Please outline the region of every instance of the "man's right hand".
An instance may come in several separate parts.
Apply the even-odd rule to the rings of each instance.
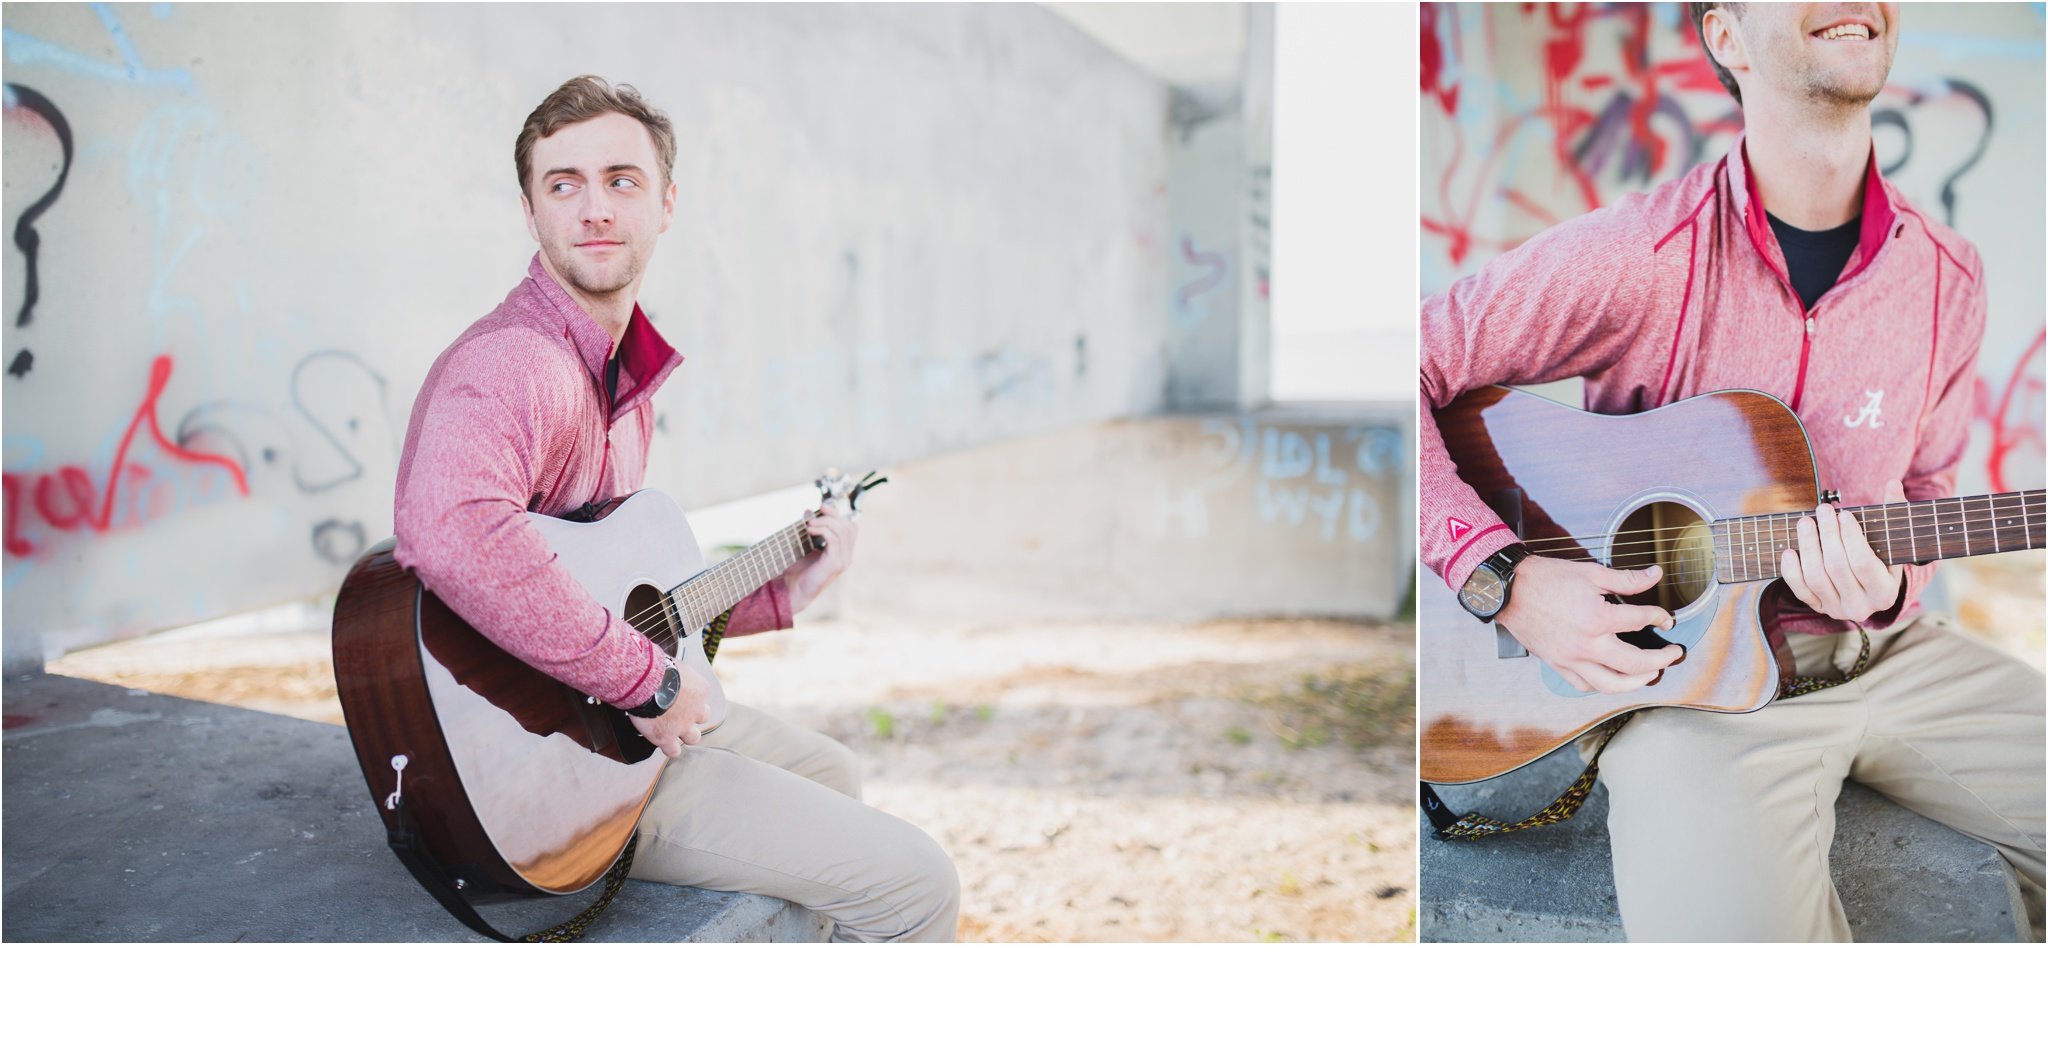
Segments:
[[[1579,692],[1626,693],[1649,684],[1685,654],[1681,646],[1646,651],[1623,641],[1617,635],[1650,626],[1669,629],[1674,623],[1670,612],[1660,607],[1607,602],[1606,594],[1632,595],[1652,587],[1662,574],[1657,566],[1635,571],[1616,570],[1594,563],[1530,555],[1516,567],[1508,604],[1497,618],[1522,645],[1554,669]]]
[[[699,744],[702,738],[701,725],[710,719],[710,682],[686,665],[678,664],[681,684],[676,700],[666,712],[655,718],[627,716],[641,735],[670,758],[680,758],[684,747]]]

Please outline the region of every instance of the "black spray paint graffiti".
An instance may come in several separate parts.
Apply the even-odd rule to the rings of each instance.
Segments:
[[[18,379],[23,378],[29,373],[34,364],[34,357],[30,349],[24,348],[18,352],[8,367],[8,372]]]
[[[197,406],[180,420],[175,437],[180,446],[205,449],[239,461],[255,487],[288,482],[303,495],[330,491],[362,478],[372,465],[382,468],[395,454],[388,425],[386,381],[380,375],[348,351],[324,350],[307,355],[294,367],[290,389],[295,419],[266,407],[242,402],[213,402]],[[368,541],[361,521],[331,517],[317,524],[310,533],[314,550],[325,559],[341,564],[352,562]]]
[[[4,85],[6,107],[23,109],[35,114],[48,123],[56,135],[62,149],[62,161],[56,182],[44,195],[22,213],[15,226],[13,240],[24,256],[26,263],[26,277],[23,303],[16,320],[17,327],[26,326],[31,320],[33,308],[39,297],[38,257],[40,237],[33,225],[56,201],[64,188],[73,159],[74,148],[71,129],[61,111],[45,95],[21,85],[9,83]]]
[[[1944,209],[1943,222],[1953,228],[1956,223],[1956,183],[1981,161],[1992,137],[1994,122],[1993,107],[1987,95],[1975,85],[1957,79],[1943,79],[1944,93],[1928,94],[1909,92],[1908,108],[1917,108],[1927,102],[1952,95],[1964,98],[1982,111],[1984,126],[1974,149],[1964,161],[1952,170],[1943,182],[1939,197]],[[1913,135],[1905,113],[1897,109],[1875,108],[1871,116],[1873,131],[1881,127],[1892,127],[1904,135],[1904,147],[1895,161],[1881,168],[1881,174],[1891,177],[1912,159]]]
[[[329,519],[317,524],[312,532],[312,541],[316,552],[329,561],[341,565],[352,564],[367,545],[366,533],[361,522]]]

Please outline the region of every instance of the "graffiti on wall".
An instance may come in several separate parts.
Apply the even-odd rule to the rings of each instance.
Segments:
[[[1317,426],[1267,423],[1246,414],[1233,419],[1213,418],[1203,422],[1199,459],[1206,474],[1193,483],[1161,489],[1157,520],[1162,529],[1179,531],[1190,537],[1207,536],[1213,512],[1249,511],[1261,526],[1313,534],[1324,541],[1367,542],[1380,532],[1385,519],[1382,503],[1389,482],[1399,484],[1405,465],[1404,441],[1398,428],[1359,425]]]
[[[28,326],[40,294],[38,267],[40,235],[34,224],[58,199],[69,176],[74,157],[74,144],[69,123],[56,105],[41,93],[24,85],[9,83],[4,85],[4,106],[10,128],[19,121],[24,130],[47,130],[55,139],[62,151],[54,182],[18,216],[11,239],[24,258],[26,278],[22,291],[22,304],[14,320],[17,327]],[[32,356],[18,355],[17,360],[25,372],[32,363]]]
[[[1681,175],[1723,154],[1743,128],[1741,110],[1718,81],[1680,4],[1423,4],[1420,11],[1422,292],[1432,294],[1551,226]],[[1908,29],[1887,87],[1871,108],[1878,168],[1916,201],[1977,244],[1989,270],[2002,265],[2028,293],[1994,295],[1979,369],[1978,422],[1963,486],[1999,489],[2042,482],[2040,339],[2025,340],[2042,325],[2043,299],[2038,290],[2045,246],[2037,229],[2022,235],[1998,215],[2018,191],[2042,196],[2039,14],[2028,39],[1969,39],[1936,23],[1946,12],[1928,11]],[[2023,135],[2004,168],[1993,170],[1987,158],[1998,135]],[[1917,52],[1911,46],[1915,28],[1942,41]],[[2028,123],[2000,121],[2008,105]]]
[[[137,344],[137,377],[96,378],[105,369],[81,359],[68,368],[44,344],[13,344],[7,369],[13,401],[4,442],[5,587],[51,584],[75,601],[138,599],[173,606],[212,604],[202,596],[89,593],[103,571],[87,562],[94,546],[113,536],[145,534],[182,517],[247,502],[275,511],[216,516],[208,522],[247,555],[309,555],[308,591],[326,584],[359,554],[369,539],[362,501],[349,490],[367,478],[387,482],[395,456],[385,377],[350,351],[292,346],[320,337],[299,313],[252,290],[267,274],[248,210],[264,190],[258,150],[226,124],[185,69],[150,68],[111,7],[91,5],[118,62],[107,62],[7,26],[3,42],[16,80],[49,79],[5,85],[10,202],[33,200],[13,217],[12,242],[23,264],[23,279],[7,288],[13,327],[27,335],[53,324]],[[47,228],[69,208],[134,213],[145,240],[146,280],[124,297],[119,283],[85,292],[49,282]],[[95,422],[93,408],[50,410],[49,403],[91,402],[105,381],[139,383],[116,422]],[[111,182],[78,178],[92,164],[114,164],[122,196],[89,199],[78,194]],[[293,515],[304,519],[296,553],[287,534],[233,534],[262,520],[267,531]],[[163,564],[188,585],[176,555],[138,558],[131,543],[121,557],[132,575],[142,560]],[[130,606],[96,612],[155,626],[172,623]],[[81,142],[124,132],[127,148],[79,148]],[[90,99],[67,116],[66,95]]]
[[[8,556],[30,558],[49,543],[48,536],[33,533],[39,526],[50,531],[97,534],[144,526],[190,507],[222,500],[230,488],[244,498],[250,494],[245,469],[227,457],[190,450],[167,437],[158,415],[158,402],[173,373],[172,357],[163,354],[152,361],[143,399],[113,441],[108,460],[95,466],[43,466],[29,440],[21,467],[4,470],[4,549]],[[147,436],[138,446],[137,435]]]

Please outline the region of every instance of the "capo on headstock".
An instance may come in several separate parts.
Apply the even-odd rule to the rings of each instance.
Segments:
[[[857,481],[842,476],[836,468],[829,468],[814,482],[825,502],[844,500],[850,518],[857,515],[859,498],[861,494],[888,481],[886,477],[878,478],[876,471],[871,471]]]

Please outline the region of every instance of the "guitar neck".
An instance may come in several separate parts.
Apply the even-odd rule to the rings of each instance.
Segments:
[[[778,531],[740,553],[682,583],[665,594],[672,604],[684,635],[700,629],[763,585],[778,576],[820,545],[806,529],[808,520],[802,520]]]
[[[1839,509],[1855,516],[1873,551],[1889,566],[2044,547],[2048,526],[2044,526],[2044,489]],[[1815,514],[1808,511],[1733,518],[1712,523],[1718,578],[1723,583],[1776,579],[1784,550],[1798,550],[1797,522]]]

